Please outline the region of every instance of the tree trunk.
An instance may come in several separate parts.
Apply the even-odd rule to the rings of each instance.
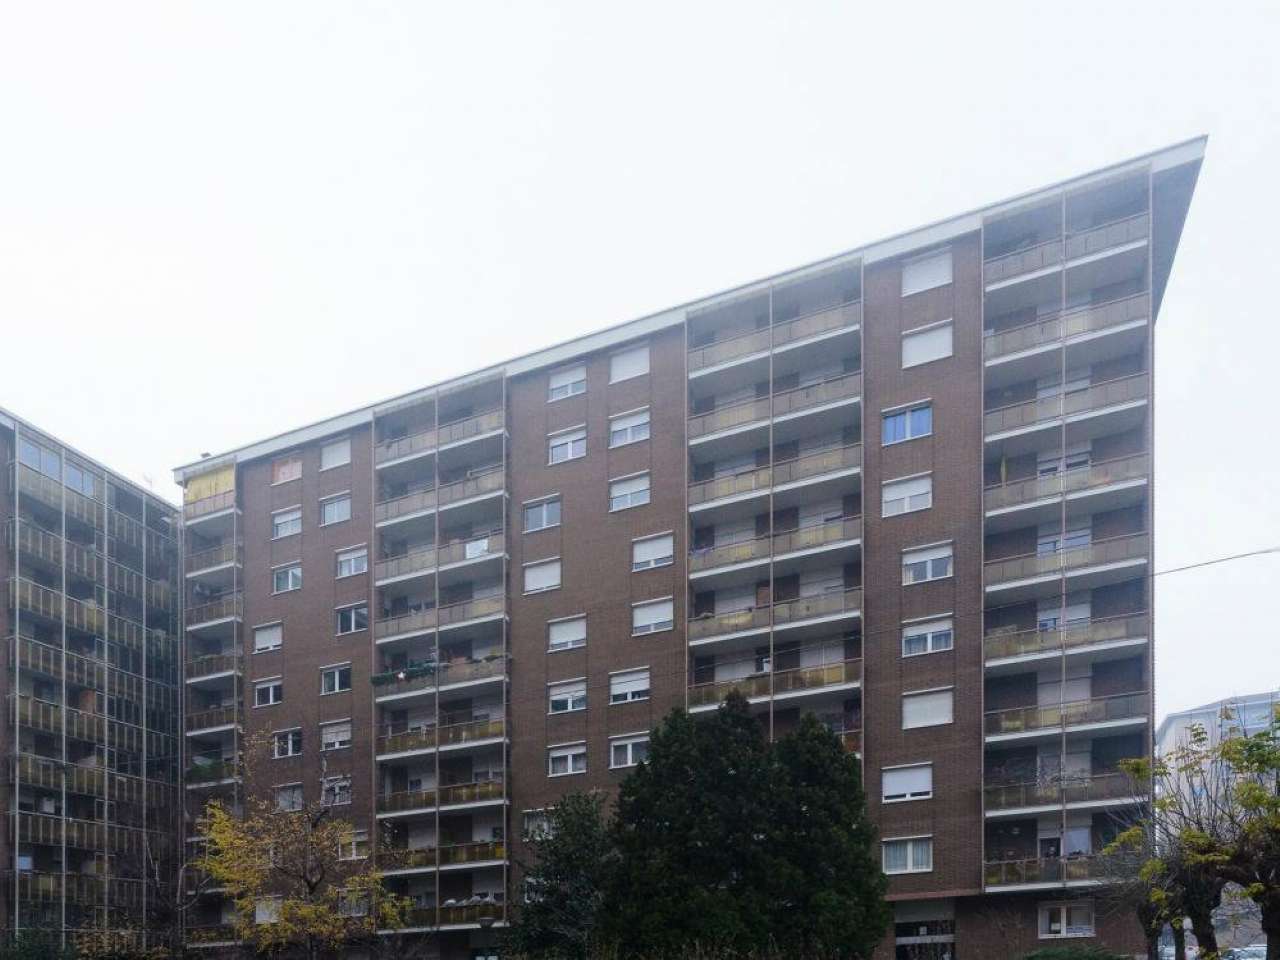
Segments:
[[[1186,934],[1184,922],[1181,918],[1177,918],[1170,924],[1174,942],[1174,954],[1175,960],[1186,960]]]
[[[1192,926],[1192,931],[1196,938],[1199,950],[1198,956],[1216,960],[1219,956],[1219,949],[1216,938],[1216,932],[1213,926],[1211,913],[1197,911],[1189,916]]]
[[[1153,931],[1149,929],[1146,934],[1147,946],[1147,960],[1160,960],[1159,953],[1159,946],[1160,932],[1157,930]]]
[[[1280,896],[1257,900],[1260,911],[1260,926],[1266,937],[1267,947],[1266,960],[1280,960]]]

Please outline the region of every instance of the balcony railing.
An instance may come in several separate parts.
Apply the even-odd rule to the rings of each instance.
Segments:
[[[1066,241],[1066,259],[1073,260],[1147,238],[1149,234],[1149,215],[1145,211],[1141,213],[1082,230],[1069,232]]]
[[[765,328],[736,334],[690,349],[687,358],[687,369],[691,372],[731,361],[746,356],[768,350],[771,344],[771,334],[769,328]]]
[[[187,771],[185,781],[189,784],[214,783],[238,777],[238,769],[234,761],[226,760],[221,760],[217,762],[193,764]]]
[[[435,508],[437,504],[437,490],[433,485],[375,503],[375,522],[382,522],[397,519],[404,516]]]
[[[69,597],[65,597],[65,619],[63,595],[27,580],[11,578],[9,582],[9,598],[10,606],[39,617],[58,623],[66,622],[68,626],[81,631],[101,635],[107,626],[107,615],[104,609],[93,604],[76,600]]]
[[[410,729],[389,732],[377,738],[377,753],[382,754],[428,749],[502,737],[506,731],[504,717],[496,717],[464,721],[420,729]]]
[[[234,653],[224,653],[197,657],[185,662],[185,677],[189,679],[239,670],[240,662],[238,655]]]
[[[243,711],[235,703],[207,709],[189,711],[186,716],[186,731],[194,731],[232,725],[239,722],[239,717]]]
[[[984,357],[989,360],[1078,336],[1149,318],[1150,299],[1148,294],[1143,293],[1112,301],[1054,313],[1015,327],[987,332],[984,339]]]
[[[1050,781],[1035,781],[987,784],[984,788],[984,807],[990,811],[1124,799],[1145,796],[1148,788],[1136,783],[1127,773],[1113,772],[1089,776],[1056,778]]]
[[[184,518],[188,522],[193,521],[210,514],[217,513],[232,508],[236,505],[235,490],[229,490],[184,504],[183,512]]]
[[[767,489],[770,484],[772,473],[768,466],[762,466],[737,473],[691,484],[688,493],[688,500],[691,505],[717,500],[726,497]]]
[[[501,528],[487,533],[479,533],[464,539],[443,544],[439,551],[439,565],[443,566],[470,560],[476,560],[503,554],[505,547],[505,540]]]
[[[691,372],[768,350],[772,346],[779,347],[832,330],[856,325],[861,322],[861,303],[856,301],[827,308],[796,318],[776,323],[773,327],[733,333],[689,350],[687,368]]]
[[[432,809],[438,806],[448,806],[502,799],[505,795],[505,785],[502,779],[449,785],[436,789],[401,791],[380,795],[377,800],[377,812],[400,812],[424,809]]]
[[[386,579],[401,577],[433,570],[436,565],[437,550],[433,545],[413,549],[403,554],[377,561],[375,565],[375,579],[380,581]]]
[[[770,416],[771,404],[769,396],[764,396],[720,407],[706,413],[693,415],[688,419],[686,431],[690,440],[753,422],[766,420]]]
[[[1147,613],[1137,613],[1106,618],[1098,618],[1046,629],[1019,630],[1015,628],[988,631],[984,639],[984,654],[987,661],[1014,657],[1063,652],[1079,647],[1102,643],[1146,637],[1148,627]]]
[[[500,407],[438,426],[438,444],[442,446],[492,432],[501,429],[504,424],[504,411]]]
[[[1075,414],[1102,410],[1109,407],[1147,398],[1149,391],[1149,379],[1147,373],[1141,373],[1092,385],[1088,388],[1017,403],[987,411],[984,416],[984,429],[988,435],[1047,422]]]
[[[860,396],[862,387],[862,373],[848,373],[805,386],[785,391],[775,393],[773,399],[773,416],[777,417],[815,407]]]
[[[1056,237],[1010,253],[998,255],[986,260],[983,267],[984,281],[988,284],[996,283],[1025,273],[1029,273],[1060,264],[1063,256],[1063,242],[1061,237]]]
[[[412,849],[399,847],[385,847],[377,852],[377,860],[379,868],[383,870],[401,870],[425,868],[435,868],[438,858],[437,849],[433,847]]]
[[[502,613],[505,609],[505,594],[498,594],[491,596],[483,597],[439,607],[439,623],[442,627]]]
[[[781,624],[859,610],[861,605],[861,587],[778,602],[771,605],[720,614],[709,614],[692,618],[687,625],[687,635],[690,640],[753,629],[767,627],[772,623]]]
[[[232,542],[227,542],[211,548],[194,552],[186,556],[184,563],[184,569],[187,574],[192,574],[199,571],[231,564],[241,565],[243,561],[243,552],[240,544]]]
[[[501,490],[505,484],[505,472],[502,466],[499,464],[486,467],[463,479],[440,485],[438,503],[440,507],[466,499]]]
[[[200,624],[232,618],[238,618],[242,616],[242,594],[237,591],[212,601],[190,607],[186,611],[186,625],[188,629]]]
[[[987,586],[1073,571],[1084,568],[1145,558],[1150,554],[1148,533],[1142,532],[1110,538],[1041,554],[1030,554],[1009,558],[987,561],[984,568],[984,579]]]
[[[396,635],[435,629],[438,622],[438,612],[436,608],[425,608],[398,615],[379,618],[374,623],[374,640],[382,639]]]
[[[984,884],[990,887],[1032,884],[1077,882],[1103,879],[1102,861],[1087,855],[1081,855],[1076,857],[1014,860],[987,862],[984,869]]]
[[[689,702],[691,706],[718,703],[735,690],[748,699],[860,682],[862,660],[852,659],[834,663],[754,674],[735,679],[692,685],[689,689]]]
[[[502,676],[506,671],[506,658],[499,655],[487,659],[472,661],[458,661],[441,664],[438,676],[440,686],[474,681]]]
[[[446,905],[441,906],[439,912],[439,921],[440,925],[484,924],[485,922],[501,920],[503,913],[503,907],[501,903],[489,903]]]
[[[1132,242],[1147,238],[1149,231],[1149,218],[1147,212],[1086,229],[1069,233],[1066,238],[1056,237],[1025,249],[990,258],[984,264],[984,281],[990,284],[1060,264],[1065,260],[1073,260]]]
[[[506,859],[506,847],[502,841],[480,842],[446,845],[439,847],[439,862],[442,866],[448,865],[479,862]]]
[[[696,572],[766,558],[770,555],[771,537],[763,536],[724,545],[691,551],[688,561],[690,572]]]
[[[984,505],[987,510],[1003,509],[1080,491],[1148,477],[1150,473],[1150,458],[1146,453],[1131,456],[1096,462],[1050,475],[1032,477],[988,486],[984,492]]]
[[[186,942],[193,944],[228,943],[237,941],[237,934],[234,926],[226,925],[213,925],[209,926],[187,926],[185,933]]]
[[[994,735],[1051,730],[1080,725],[1147,717],[1149,710],[1149,696],[1145,691],[1049,705],[1022,707],[988,712],[985,717],[985,731],[987,735]]]
[[[792,530],[773,533],[773,551],[775,555],[784,554],[800,550],[812,549],[847,540],[857,539],[861,533],[861,516],[850,516],[800,527]]]
[[[437,444],[437,435],[435,429],[429,429],[410,435],[381,441],[375,447],[375,463],[380,464],[390,461],[399,459],[434,449]]]
[[[20,493],[29,495],[55,510],[65,509],[66,516],[99,530],[104,529],[105,509],[102,503],[63,486],[56,480],[39,473],[24,464],[17,464],[17,485]]]
[[[781,485],[861,466],[861,443],[829,448],[788,460],[777,460],[772,467],[762,466],[729,475],[691,483],[688,492],[688,502],[692,505],[714,501],[723,498],[766,489],[773,483]]]
[[[793,319],[776,323],[773,328],[773,345],[777,347],[833,330],[857,325],[861,322],[862,306],[860,301],[854,301],[829,308]]]

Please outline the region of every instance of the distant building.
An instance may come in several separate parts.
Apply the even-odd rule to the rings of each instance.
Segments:
[[[1234,736],[1248,736],[1258,733],[1269,725],[1280,702],[1280,689],[1244,696],[1227,698],[1168,715],[1159,725],[1156,737],[1156,747],[1158,755],[1165,755],[1174,749],[1188,743],[1192,727],[1199,724],[1206,732],[1212,745]]]

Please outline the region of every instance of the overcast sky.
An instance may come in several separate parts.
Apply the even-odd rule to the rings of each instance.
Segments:
[[[1280,543],[1280,446],[1264,415],[1277,407],[1280,202],[1280,3],[727,3],[129,2],[68,4],[3,0],[0,27],[0,403],[170,497],[172,466],[817,258],[1204,132],[1210,147],[1159,321],[1157,341],[1157,570]],[[1158,713],[1280,684],[1276,619],[1262,601],[1280,589],[1280,554],[1158,578]]]

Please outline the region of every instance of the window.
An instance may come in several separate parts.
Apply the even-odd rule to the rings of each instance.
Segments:
[[[674,557],[674,539],[672,534],[665,534],[633,541],[633,572],[664,566],[673,563]]]
[[[927,872],[932,870],[932,837],[886,840],[882,842],[882,866],[885,874],[894,874],[916,872]]]
[[[19,460],[29,467],[41,473],[54,479],[59,478],[61,472],[59,454],[24,437],[19,439]]]
[[[279,484],[299,479],[302,473],[302,463],[299,457],[294,456],[275,461],[272,465],[272,484]]]
[[[949,249],[903,262],[902,269],[901,293],[904,297],[926,290],[952,283],[952,255]]]
[[[343,749],[351,746],[352,740],[352,726],[350,720],[325,723],[320,725],[321,739],[321,750],[325,751]]]
[[[586,432],[585,428],[578,428],[566,432],[550,435],[548,439],[548,462],[553,465],[573,459],[584,457],[585,453]]]
[[[369,855],[370,850],[369,831],[365,829],[353,829],[349,835],[342,840],[339,849],[339,858],[343,860],[353,860],[366,859]]]
[[[548,393],[548,402],[558,400],[585,392],[586,378],[586,372],[585,365],[580,364],[572,367],[553,372],[549,378]]]
[[[559,497],[524,505],[524,533],[532,532],[560,525],[561,520],[561,502]]]
[[[579,711],[586,709],[587,700],[586,681],[582,680],[548,684],[548,712],[553,714]]]
[[[942,545],[903,551],[903,584],[907,585],[945,578],[952,575],[953,557],[953,548],[951,543]]]
[[[304,802],[303,785],[299,783],[285,785],[277,788],[276,795],[277,809],[281,811],[297,811],[302,809]]]
[[[612,448],[649,439],[650,435],[650,415],[649,408],[640,411],[612,418],[609,425],[609,447]]]
[[[272,539],[278,539],[300,533],[302,526],[301,508],[293,508],[272,514]]]
[[[346,805],[352,803],[351,778],[347,775],[321,778],[321,804],[326,806]]]
[[[321,695],[350,691],[351,687],[351,664],[345,664],[321,669]]]
[[[614,383],[649,373],[649,348],[647,344],[642,345],[614,354],[610,358],[610,383]]]
[[[611,674],[609,680],[610,704],[617,704],[648,699],[650,694],[650,672],[648,668],[644,668]]]
[[[283,683],[281,679],[274,679],[255,683],[255,707],[261,707],[281,703],[283,699]]]
[[[351,516],[351,498],[348,494],[321,501],[320,506],[321,510],[320,519],[321,526],[327,525],[349,520]]]
[[[321,471],[348,464],[351,460],[351,446],[349,438],[343,438],[322,445],[320,453],[320,467]]]
[[[931,403],[925,403],[911,408],[893,411],[882,415],[882,445],[888,445],[930,435],[932,431],[932,410]]]
[[[1043,939],[1074,937],[1091,937],[1095,935],[1093,903],[1089,900],[1069,903],[1043,904],[1039,905],[1039,937]]]
[[[949,724],[953,722],[953,707],[954,691],[950,689],[902,694],[902,729],[910,729]]]
[[[946,322],[902,334],[901,359],[903,370],[908,368],[951,356],[953,352],[953,327],[951,321]]]
[[[561,561],[556,558],[524,565],[524,593],[530,593],[539,592],[558,588],[561,584]]]
[[[366,573],[368,568],[368,549],[362,547],[339,552],[336,556],[336,578],[342,578]]]
[[[1092,541],[1091,518],[1086,518],[1082,521],[1076,521],[1077,526],[1067,529],[1064,534],[1060,523],[1043,524],[1038,528],[1037,555],[1044,556],[1061,551],[1089,545]]]
[[[883,769],[882,774],[882,801],[887,802],[896,802],[932,798],[932,764],[920,764],[911,766]]]
[[[273,754],[275,758],[282,758],[300,755],[302,751],[302,729],[287,730],[274,733],[274,749]]]
[[[254,653],[258,653],[280,649],[282,645],[282,624],[273,624],[254,628]]]
[[[882,517],[888,517],[929,508],[932,504],[932,474],[882,483]]]
[[[536,840],[550,838],[552,834],[550,816],[545,808],[522,810],[522,837],[526,840]]]
[[[903,628],[902,635],[902,656],[913,656],[953,649],[953,624],[949,618],[922,623],[912,624]]]
[[[362,603],[357,605],[341,608],[336,611],[336,634],[342,635],[367,629],[368,625],[368,610],[367,603]]]
[[[273,570],[273,592],[277,594],[300,589],[302,585],[302,569],[300,564],[296,564]]]
[[[548,776],[561,776],[586,772],[587,766],[586,744],[575,744],[566,746],[550,748],[548,752]]]
[[[564,650],[584,646],[587,640],[586,619],[585,615],[567,619],[548,622],[548,651]]]
[[[649,734],[642,734],[623,737],[611,738],[610,743],[610,767],[614,769],[635,766],[647,759],[649,743]]]
[[[609,511],[617,511],[646,504],[650,502],[650,476],[648,472],[635,476],[612,481],[609,488]]]
[[[255,924],[269,924],[279,922],[282,902],[281,897],[265,897],[255,901]]]
[[[64,473],[64,481],[67,487],[90,498],[96,498],[97,494],[96,478],[84,469],[70,462],[66,462]]]
[[[338,915],[347,918],[367,917],[369,909],[369,897],[364,891],[357,891],[341,890],[338,896]]]
[[[648,601],[633,605],[633,636],[671,629],[674,624],[674,603],[672,597],[660,600]]]

